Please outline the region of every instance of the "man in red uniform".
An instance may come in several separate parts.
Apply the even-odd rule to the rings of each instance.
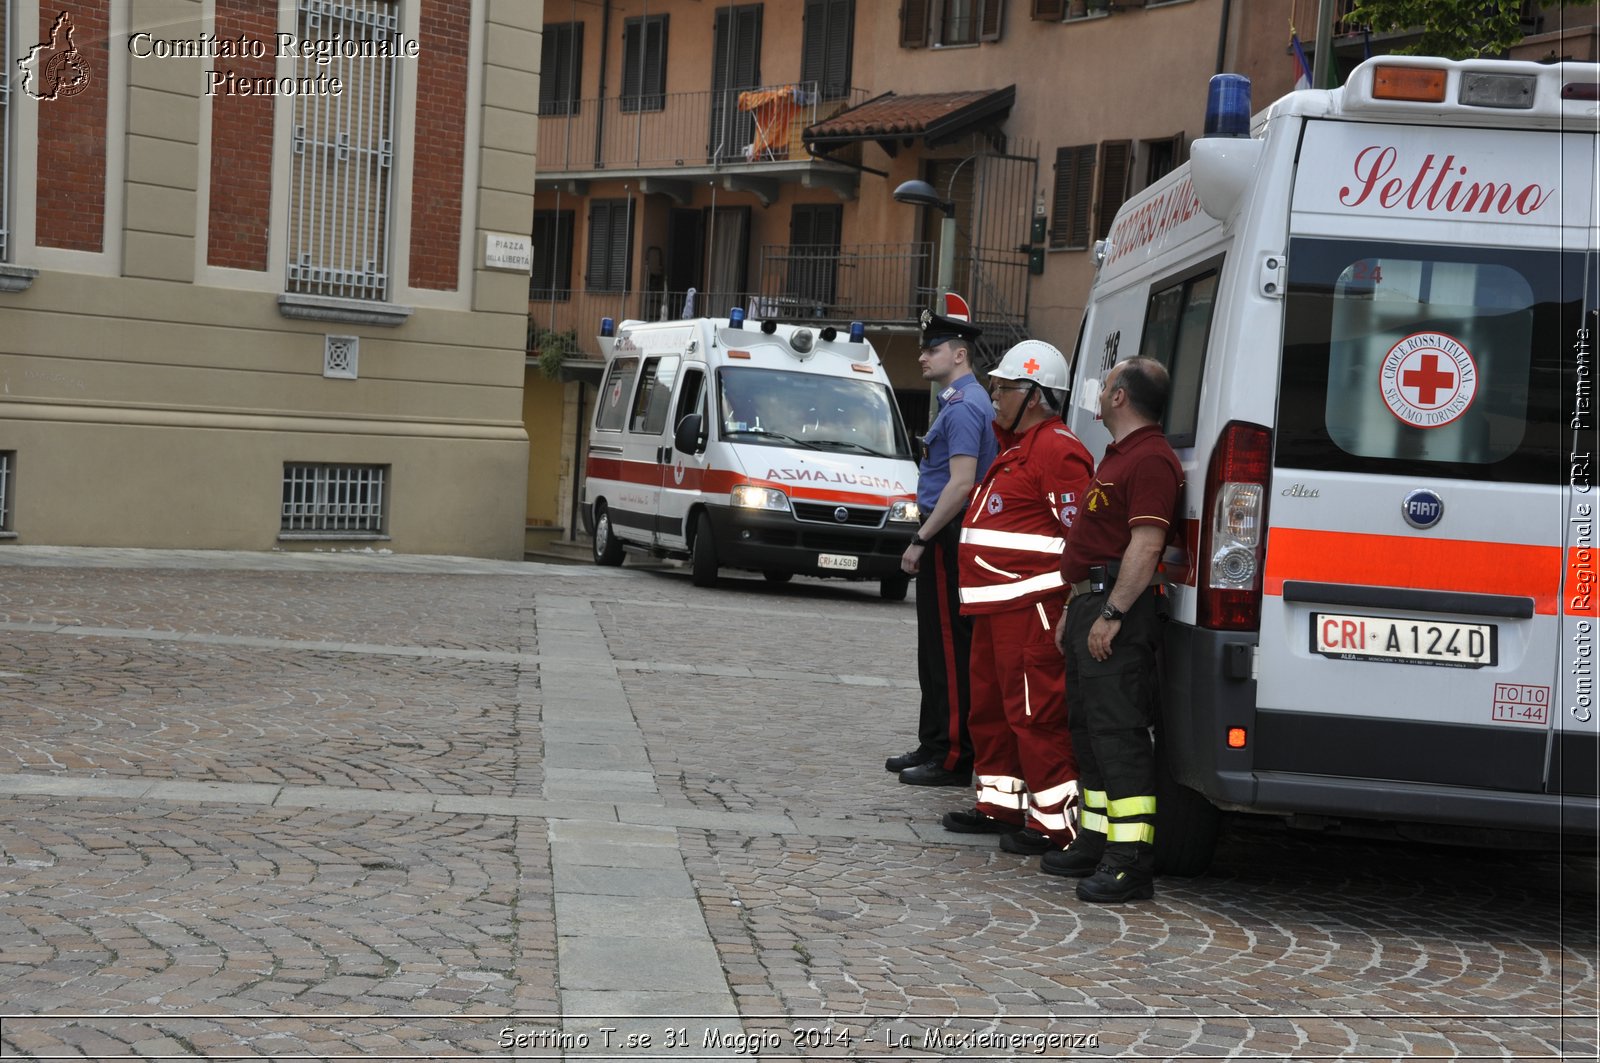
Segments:
[[[1052,635],[1066,604],[1066,587],[1059,567],[1066,534],[1072,526],[1092,472],[1092,459],[1084,446],[1060,419],[1062,389],[1067,385],[1067,365],[1060,351],[1046,343],[1032,339],[1013,346],[989,375],[999,453],[968,507],[961,527],[959,552],[961,612],[974,618],[970,657],[971,707],[968,726],[973,739],[977,805],[969,811],[950,812],[942,821],[946,829],[961,833],[1001,832],[1001,848],[1031,855],[1066,848],[1074,838],[1078,782],[1064,693],[1064,662]]]
[[[1075,890],[1079,899],[1101,904],[1152,898],[1156,807],[1156,772],[1150,732],[1158,706],[1157,669],[1162,636],[1155,583],[1160,556],[1175,533],[1184,480],[1183,470],[1160,427],[1170,388],[1167,370],[1152,359],[1137,356],[1115,365],[1104,380],[1100,397],[1101,418],[1112,435],[1062,559],[1062,573],[1071,589],[1070,605],[1056,635],[1066,659],[1066,688],[1073,707],[1072,730],[1081,764],[1084,790],[1079,836],[1066,851],[1045,853],[1040,868],[1047,873],[1084,878]]]

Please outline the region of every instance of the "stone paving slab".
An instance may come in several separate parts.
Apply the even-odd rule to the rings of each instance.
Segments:
[[[987,839],[943,833],[938,816],[972,802],[965,789],[903,787],[881,758],[906,748],[915,715],[914,611],[861,586],[735,578],[703,591],[680,574],[379,555],[243,555],[0,548],[0,1055],[9,1057],[640,1058],[646,1051],[603,1046],[603,1031],[649,1036],[656,1058],[1082,1058],[1243,1059],[1596,1058],[1597,868],[1591,856],[1447,849],[1291,833],[1267,822],[1234,820],[1211,874],[1161,882],[1153,903],[1095,909]]]

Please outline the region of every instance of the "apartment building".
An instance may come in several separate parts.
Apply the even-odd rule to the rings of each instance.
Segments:
[[[1319,0],[766,0],[715,4],[692,0],[547,0],[541,46],[540,137],[529,310],[529,396],[539,408],[529,518],[573,531],[584,436],[598,374],[596,337],[601,319],[676,317],[691,312],[720,315],[737,305],[756,317],[864,323],[884,358],[910,429],[926,425],[930,398],[916,366],[915,320],[937,291],[945,216],[955,219],[949,286],[967,296],[989,340],[989,358],[1026,335],[1072,348],[1094,270],[1094,249],[1123,201],[1185,160],[1203,125],[1208,78],[1224,70],[1250,75],[1258,107],[1293,88],[1298,70],[1289,42],[1294,32],[1315,57]],[[1589,58],[1594,18],[1546,18],[1540,4],[1527,4],[1523,58]],[[1330,56],[1335,74],[1415,38],[1405,33],[1372,35],[1344,19],[1355,0],[1336,0]],[[896,202],[895,189],[911,179],[929,183],[942,207]],[[559,381],[532,367],[542,353],[546,368],[564,365]]]
[[[0,543],[244,549],[363,549],[521,557],[528,447],[522,411],[541,3],[507,0],[0,0],[8,68],[4,106],[3,242],[0,246]]]

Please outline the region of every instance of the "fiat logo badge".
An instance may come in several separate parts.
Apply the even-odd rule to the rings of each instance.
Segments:
[[[1444,503],[1436,492],[1426,489],[1413,490],[1402,501],[1402,514],[1406,522],[1414,528],[1425,530],[1435,527],[1443,517]]]
[[[833,515],[836,522],[843,523],[847,521],[849,517],[849,511],[847,507],[839,506],[834,511]]]

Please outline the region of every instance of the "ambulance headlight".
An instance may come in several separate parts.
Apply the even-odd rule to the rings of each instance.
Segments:
[[[790,511],[790,505],[787,496],[780,490],[747,484],[734,486],[730,493],[731,504],[736,507],[759,510]]]
[[[921,517],[919,506],[914,500],[898,500],[891,505],[888,516],[888,521],[894,523],[920,523]]]

